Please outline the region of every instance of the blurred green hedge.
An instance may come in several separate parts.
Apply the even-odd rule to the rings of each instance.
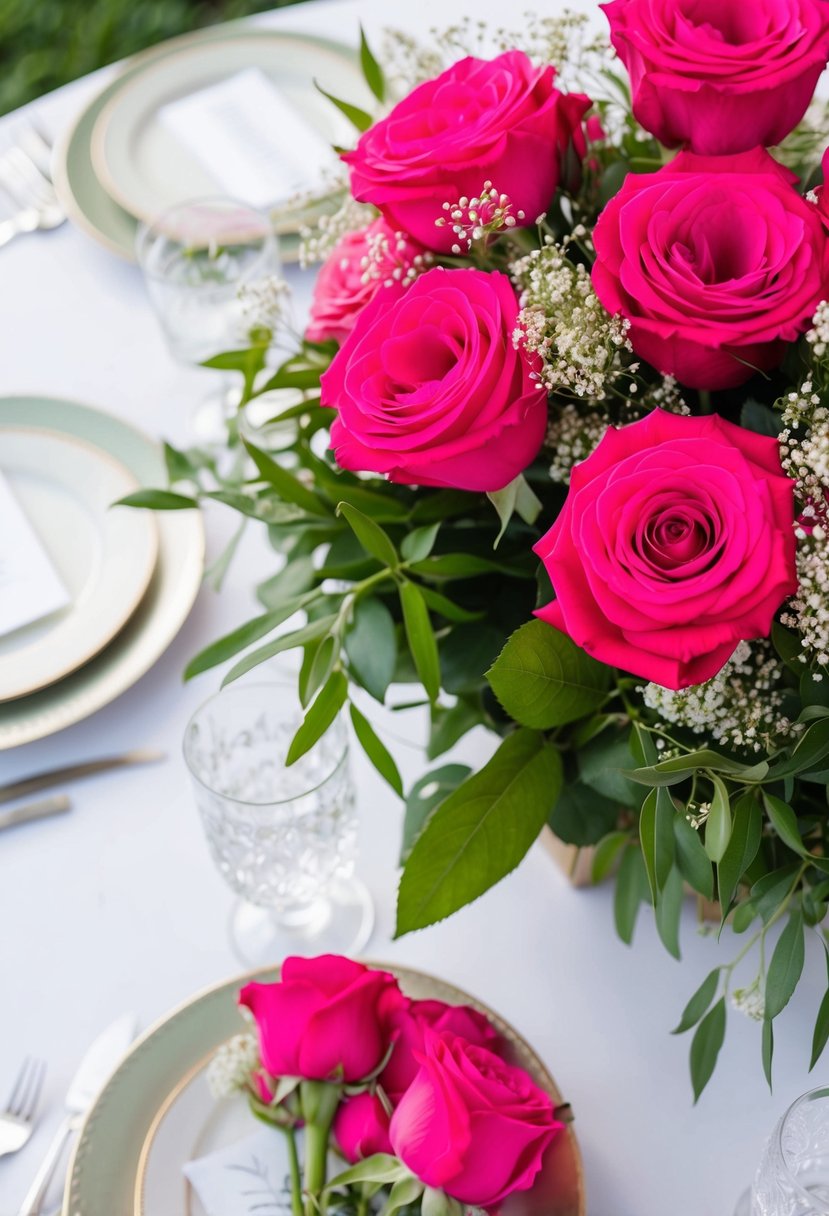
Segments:
[[[297,2],[301,0],[0,0],[0,113],[7,112],[67,82],[160,41],[198,27]]]

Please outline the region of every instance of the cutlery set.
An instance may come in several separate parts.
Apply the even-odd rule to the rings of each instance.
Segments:
[[[11,214],[0,220],[0,248],[19,235],[40,230],[50,230],[63,224],[67,214],[58,199],[52,180],[50,166],[51,148],[43,135],[35,127],[26,127],[18,135],[17,142],[0,153],[0,194],[6,204],[4,212],[11,203]]]

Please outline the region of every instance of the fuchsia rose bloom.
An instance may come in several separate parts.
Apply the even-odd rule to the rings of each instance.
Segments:
[[[279,983],[250,983],[241,990],[238,1002],[250,1009],[257,1024],[262,1064],[272,1077],[297,1076],[305,1079],[359,1081],[371,1073],[382,1061],[392,1037],[391,1016],[406,1003],[395,978],[389,973],[377,971],[342,957],[329,955],[309,959],[294,957],[284,960]]]
[[[602,6],[611,26],[611,41],[629,72],[635,118],[666,146],[686,145],[692,151],[708,155],[724,155],[781,142],[804,116],[829,53],[829,4],[824,0],[615,0]]]
[[[364,1092],[347,1099],[338,1109],[333,1125],[333,1135],[336,1143],[345,1159],[352,1164],[378,1153],[392,1153],[389,1135],[390,1116],[376,1094]]]
[[[525,353],[514,348],[512,337],[518,313],[517,297],[506,275],[475,270],[435,268],[418,277],[410,288],[389,288],[363,308],[351,333],[321,380],[322,404],[339,412],[331,427],[331,445],[341,468],[384,474],[393,482],[487,492],[503,488],[531,463],[542,443],[547,421],[547,398],[531,375],[532,365]]]
[[[496,1206],[513,1193],[531,1188],[541,1168],[544,1154],[563,1126],[555,1118],[550,1097],[538,1088],[524,1070],[509,1065],[487,1049],[467,1043],[461,1038],[427,1032],[417,1075],[399,1103],[391,1120],[390,1137],[395,1154],[426,1186],[441,1189],[464,1204],[488,1209]]]
[[[549,208],[558,187],[565,158],[572,145],[580,158],[585,154],[581,120],[592,103],[585,95],[563,94],[554,86],[555,70],[551,67],[535,68],[525,53],[511,50],[489,61],[467,56],[436,78],[417,87],[387,115],[363,134],[355,150],[341,157],[351,167],[351,188],[356,199],[377,205],[391,226],[410,233],[427,247],[448,253],[456,239],[449,224],[438,228],[435,221],[444,215],[443,204],[478,195],[486,179],[509,198],[515,212],[524,211],[523,223],[530,225]]]
[[[422,262],[424,248],[400,231],[394,231],[381,216],[365,228],[344,235],[321,268],[315,283],[309,323],[304,336],[311,342],[334,340],[341,343],[350,332],[360,311],[385,286],[411,280]]]
[[[640,421],[619,429],[610,427],[593,455],[573,468],[568,499],[556,522],[534,549],[545,565],[558,598],[536,613],[597,659],[673,690],[700,683],[714,676],[731,656],[739,641],[768,636],[777,607],[796,590],[793,482],[782,473],[777,441],[734,425],[713,414],[702,418],[673,415],[658,409]]]
[[[440,1035],[449,1034],[462,1038],[472,1044],[496,1050],[499,1043],[499,1035],[485,1016],[469,1006],[453,1006],[437,1000],[414,1001],[394,1013],[391,1020],[396,1033],[392,1055],[380,1077],[380,1083],[392,1102],[396,1105],[419,1071],[419,1056],[424,1048],[425,1037],[429,1031]]]
[[[607,311],[630,320],[629,338],[637,355],[689,387],[713,390],[740,385],[757,370],[778,366],[786,347],[806,329],[819,301],[829,295],[829,245],[818,209],[792,187],[793,175],[760,148],[732,157],[701,157],[685,151],[654,175],[628,175],[619,193],[607,204],[594,230],[596,258],[592,274],[595,291]]]

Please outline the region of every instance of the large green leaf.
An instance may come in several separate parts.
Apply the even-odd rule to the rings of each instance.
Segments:
[[[754,859],[760,846],[762,831],[762,813],[756,799],[749,794],[739,796],[732,809],[732,835],[717,868],[718,890],[723,916],[727,914],[741,879]]]
[[[604,796],[578,780],[572,780],[565,783],[549,817],[549,824],[554,833],[565,843],[583,847],[595,844],[617,825],[620,809],[618,803]]]
[[[352,505],[344,501],[340,501],[337,507],[337,513],[344,517],[366,551],[387,567],[395,570],[398,565],[398,555],[387,533],[372,519]]]
[[[695,1102],[698,1100],[713,1073],[719,1053],[725,1038],[726,1020],[725,997],[720,998],[699,1024],[693,1039],[690,1054],[690,1069]]]
[[[714,999],[719,985],[720,969],[718,968],[711,971],[686,1004],[677,1027],[671,1033],[680,1034],[685,1032],[697,1024],[706,1012]]]
[[[604,701],[610,675],[609,669],[589,657],[564,634],[539,620],[533,620],[520,627],[509,639],[486,676],[502,706],[517,722],[535,729],[544,730],[574,721],[595,711]]]
[[[382,703],[394,673],[397,655],[397,643],[394,621],[386,605],[379,598],[367,597],[356,602],[352,622],[345,636],[344,646],[351,669],[358,680],[374,698]]]
[[[458,787],[471,771],[470,766],[459,764],[448,764],[424,775],[412,788],[407,798],[404,822],[401,855],[401,865],[405,863],[416,840],[432,812]]]
[[[674,816],[673,826],[677,852],[676,856],[677,864],[683,876],[693,889],[707,899],[714,899],[714,874],[711,862],[706,853],[698,831],[688,821],[684,813],[679,813]]]
[[[767,972],[765,991],[765,1017],[771,1021],[786,1007],[796,987],[803,969],[805,955],[803,919],[801,912],[795,912],[790,917],[776,944]]]
[[[419,677],[431,702],[436,701],[440,688],[441,676],[437,643],[429,616],[429,612],[419,587],[408,580],[402,582],[399,587],[399,593],[406,635],[412,658]]]
[[[308,710],[303,721],[290,745],[286,758],[286,765],[290,766],[314,746],[333,722],[346,699],[348,688],[347,680],[341,671],[334,671]]]
[[[371,724],[354,704],[350,705],[350,714],[353,728],[362,748],[375,769],[399,796],[403,798],[403,787],[399,771],[395,762],[388,750],[379,738]]]
[[[715,862],[721,861],[730,840],[732,828],[732,819],[729,796],[726,786],[718,777],[712,775],[714,790],[709,813],[705,826],[705,850],[710,859]]]
[[[506,737],[490,761],[449,796],[434,813],[412,849],[401,879],[398,901],[397,936],[439,921],[477,898],[517,866],[541,830],[560,787],[563,773],[559,753],[538,733],[522,729]]]
[[[670,797],[665,789],[659,788],[649,792],[642,805],[639,824],[640,841],[647,872],[653,906],[657,905],[658,897],[672,871],[675,854],[674,820],[676,812]]]

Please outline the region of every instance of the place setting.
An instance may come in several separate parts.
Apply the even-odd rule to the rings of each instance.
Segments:
[[[168,356],[211,388],[172,437],[154,400],[139,430],[113,393],[106,408],[34,393],[0,396],[0,752],[39,741],[38,762],[0,780],[0,823],[11,885],[61,856],[36,896],[66,910],[61,946],[100,981],[102,1014],[77,1051],[76,996],[61,989],[73,1049],[20,1043],[0,1110],[0,1156],[14,1160],[17,1216],[636,1216],[662,1213],[694,1141],[693,1209],[745,1216],[829,1216],[829,1090],[820,1079],[829,1038],[829,695],[829,222],[827,121],[819,80],[829,60],[826,0],[772,0],[752,11],[685,0],[591,0],[504,28],[497,13],[447,15],[445,29],[389,29],[376,0],[343,0],[323,37],[240,20],[181,34],[124,59],[49,145],[35,121],[16,117],[0,153],[0,190],[16,203],[0,241],[34,257],[65,219],[134,265],[104,284],[153,314]],[[113,733],[104,709],[129,689],[163,748]],[[31,940],[31,971],[9,981],[39,1008],[54,997],[45,943]],[[187,620],[203,585],[211,589],[209,623]],[[709,1160],[722,1143],[733,1152],[726,1185]],[[73,725],[78,731],[52,760],[43,742]],[[135,684],[160,663],[152,704]],[[164,652],[181,633],[179,670]]]

